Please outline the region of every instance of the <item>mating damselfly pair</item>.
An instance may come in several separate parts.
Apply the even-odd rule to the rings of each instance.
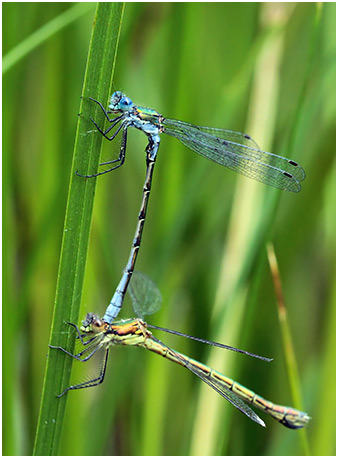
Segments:
[[[107,140],[113,141],[121,131],[122,135],[119,158],[99,164],[105,166],[110,165],[110,169],[90,175],[77,174],[83,177],[90,178],[105,174],[122,166],[125,160],[128,128],[133,127],[142,131],[148,136],[148,144],[146,148],[146,176],[143,188],[143,196],[136,229],[130,254],[123,275],[103,318],[106,322],[111,323],[119,314],[135,265],[140,246],[146,215],[151,186],[154,167],[160,143],[160,134],[164,133],[178,139],[186,146],[200,155],[247,177],[279,189],[298,193],[301,189],[300,182],[305,179],[305,173],[302,167],[295,161],[261,150],[255,142],[249,135],[225,129],[196,126],[188,123],[164,117],[154,110],[135,105],[132,100],[121,92],[117,91],[111,96],[108,112],[99,101],[89,98],[100,107],[106,119],[110,124],[107,129],[101,129],[95,120],[90,118],[98,130]],[[108,115],[117,115],[113,119]]]
[[[81,362],[86,362],[96,355],[102,360],[98,375],[90,380],[66,388],[59,396],[60,398],[69,391],[97,386],[103,382],[106,370],[109,351],[111,347],[119,345],[141,347],[158,354],[186,368],[196,375],[239,410],[261,426],[265,426],[264,421],[250,408],[248,403],[265,412],[290,429],[301,429],[309,422],[310,418],[307,414],[296,409],[272,403],[231,379],[205,365],[174,350],[155,337],[148,328],[151,328],[186,337],[204,343],[245,354],[266,361],[272,360],[233,347],[198,338],[157,326],[149,325],[140,318],[116,321],[108,323],[93,313],[88,313],[80,329],[75,324],[67,323],[76,329],[78,339],[82,347],[80,351],[74,354],[61,347],[51,347],[61,350],[68,355]],[[142,315],[156,312],[162,303],[159,291],[148,277],[135,273],[128,290],[131,296],[135,312]]]
[[[111,142],[121,131],[122,135],[119,158],[100,164],[105,166],[111,165],[110,169],[90,175],[78,175],[89,178],[105,174],[123,165],[125,158],[128,127],[134,127],[143,131],[148,136],[148,144],[146,148],[146,176],[141,207],[138,217],[138,222],[129,258],[121,280],[102,319],[93,313],[88,314],[80,330],[75,324],[69,323],[76,329],[78,338],[84,349],[74,354],[60,347],[56,347],[77,360],[84,362],[101,352],[102,364],[98,376],[86,382],[66,388],[59,396],[63,396],[67,391],[95,386],[103,382],[105,374],[109,349],[115,345],[140,346],[161,355],[187,368],[255,422],[265,427],[265,424],[247,404],[250,404],[267,413],[289,428],[296,429],[304,427],[311,418],[305,413],[290,407],[281,406],[268,401],[234,381],[205,365],[169,348],[149,331],[149,327],[180,335],[212,345],[230,349],[262,359],[267,359],[247,352],[166,329],[148,325],[142,319],[131,319],[123,321],[114,321],[121,309],[125,295],[132,277],[144,227],[154,167],[160,142],[160,134],[164,133],[179,139],[182,143],[201,155],[248,177],[277,188],[293,192],[299,192],[301,188],[300,183],[306,177],[303,169],[294,161],[260,150],[251,137],[245,134],[227,130],[195,126],[191,124],[165,118],[154,110],[137,106],[121,92],[115,92],[111,98],[108,111],[95,99],[90,99],[100,106],[110,125],[105,131],[91,118],[100,133]],[[146,301],[145,294],[140,296],[140,286],[131,295],[136,313],[138,314],[139,305]],[[143,277],[143,285],[150,285],[150,281]],[[110,114],[118,115],[111,120]],[[151,302],[156,303],[154,294]],[[152,294],[157,288],[151,287]],[[149,310],[144,310],[145,314],[149,314]],[[108,136],[115,127],[115,132]]]

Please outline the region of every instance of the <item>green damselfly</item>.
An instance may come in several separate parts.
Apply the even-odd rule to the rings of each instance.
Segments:
[[[110,324],[102,320],[94,314],[88,314],[81,329],[74,325],[84,349],[75,355],[60,347],[56,347],[79,361],[87,361],[101,348],[104,352],[103,364],[98,377],[80,384],[71,386],[62,393],[60,397],[70,390],[92,387],[101,384],[104,379],[110,347],[120,345],[142,347],[160,355],[178,364],[187,368],[243,413],[261,426],[265,426],[264,421],[246,404],[250,404],[273,417],[285,426],[292,429],[302,428],[309,422],[310,418],[307,414],[293,408],[275,404],[267,400],[231,379],[205,365],[170,348],[154,336],[148,328],[152,327],[140,319],[133,319],[117,321]],[[200,339],[196,339],[204,342],[214,344],[214,343]],[[216,345],[222,347],[222,343]],[[164,328],[157,328],[166,331]],[[172,333],[176,332],[168,330]]]
[[[67,323],[76,329],[78,339],[82,346],[81,351],[74,354],[61,347],[50,347],[61,350],[78,361],[85,362],[97,354],[101,354],[102,362],[98,376],[84,382],[67,388],[57,397],[61,397],[69,391],[97,386],[103,382],[106,370],[109,351],[111,347],[118,345],[142,347],[160,355],[178,364],[187,368],[243,413],[262,426],[266,426],[263,421],[247,404],[251,405],[265,412],[287,427],[293,429],[298,429],[303,427],[309,422],[310,418],[307,414],[296,409],[275,404],[256,394],[233,380],[203,364],[172,349],[159,340],[150,332],[149,328],[156,329],[222,348],[231,350],[267,361],[272,360],[240,349],[211,341],[190,336],[179,332],[148,324],[140,318],[117,321],[109,323],[92,313],[88,313],[80,329],[75,324]],[[161,305],[161,295],[154,283],[146,276],[136,273],[133,277],[129,290],[135,311],[141,315],[155,313]],[[147,300],[147,296],[152,298]]]

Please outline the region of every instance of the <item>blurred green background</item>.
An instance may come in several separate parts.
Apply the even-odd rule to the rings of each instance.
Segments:
[[[141,349],[113,348],[103,386],[69,394],[60,453],[66,455],[322,455],[335,455],[335,3],[126,3],[112,91],[122,90],[137,104],[154,108],[164,115],[192,123],[249,132],[262,148],[293,159],[302,164],[307,176],[300,194],[283,193],[245,179],[191,152],[173,138],[162,138],[137,269],[149,275],[158,285],[164,297],[163,309],[148,322],[240,347],[275,359],[269,364],[219,350],[211,353],[203,345],[155,332],[166,344],[212,366],[276,403],[301,407],[313,418],[305,434],[289,430],[263,414],[266,430],[249,420],[189,372]],[[3,87],[3,424],[3,455],[28,455],[32,453],[48,345],[76,125],[95,4],[47,3],[13,3],[3,3],[3,45],[4,55],[55,18],[75,7],[74,20],[4,68]],[[103,314],[125,266],[135,228],[144,177],[146,139],[141,132],[129,132],[126,164],[119,170],[98,179],[81,314],[91,311]],[[290,390],[274,289],[265,249],[269,240],[275,247],[298,367],[303,401],[301,406],[296,406]],[[73,381],[84,381],[93,369],[75,363]],[[104,155],[116,150],[112,144],[105,143]],[[128,303],[120,316],[133,316]]]

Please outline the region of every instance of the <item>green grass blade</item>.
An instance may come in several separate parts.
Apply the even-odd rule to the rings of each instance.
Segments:
[[[83,15],[93,8],[93,3],[78,3],[43,26],[38,30],[37,30],[8,52],[3,58],[2,64],[2,73],[4,74],[9,70],[17,63],[26,56],[33,50],[59,31],[68,25],[77,20]]]
[[[286,365],[292,398],[292,405],[299,410],[304,410],[301,392],[301,385],[293,341],[286,304],[284,298],[280,276],[278,264],[273,244],[268,242],[267,247],[267,251],[269,263],[274,285],[277,304],[279,321],[280,325]],[[307,456],[311,455],[309,443],[306,428],[305,430],[300,431],[304,453]]]
[[[124,3],[100,3],[97,9],[88,58],[81,105],[81,115],[79,119],[76,137],[70,186],[68,199],[55,300],[55,305],[50,344],[72,349],[74,345],[74,336],[69,334],[65,321],[77,322],[79,310],[88,245],[96,180],[79,178],[75,173],[78,169],[82,174],[93,173],[98,169],[99,154],[102,136],[88,134],[92,126],[87,114],[90,106],[86,97],[88,93],[103,100],[107,100],[113,73],[121,24],[124,7]],[[51,350],[48,357],[34,451],[34,455],[56,455],[58,450],[67,396],[61,399],[55,398],[69,383],[72,361],[60,352]]]
[[[214,341],[224,341],[224,337],[236,346],[242,335],[248,313],[249,293],[248,283],[254,269],[255,261],[264,245],[264,241],[270,231],[279,195],[275,190],[264,190],[264,195],[256,184],[245,180],[239,180],[237,192],[234,198],[227,239],[225,243],[222,265],[219,276],[219,284],[217,289],[213,314],[213,324],[215,331]],[[281,57],[281,38],[279,33],[268,35],[262,46],[255,70],[251,104],[249,108],[249,125],[246,129],[255,137],[263,140],[264,145],[268,145],[273,131],[274,117],[276,110],[276,95],[279,83],[277,70]],[[195,424],[190,454],[215,455],[220,454],[222,449],[232,441],[230,423],[231,417],[235,412],[214,398],[212,393],[205,390],[201,391],[198,407],[198,420]],[[210,367],[219,368],[236,379],[236,370],[240,363],[231,352],[224,354],[212,350],[207,363]],[[260,98],[260,91],[263,86],[266,92],[264,100]],[[210,409],[210,417],[205,417],[204,413],[208,405]],[[255,114],[261,112],[267,114],[265,119],[260,118]],[[223,433],[220,441],[219,434],[222,429]],[[254,384],[248,387],[254,389]],[[205,435],[200,435],[203,429]]]

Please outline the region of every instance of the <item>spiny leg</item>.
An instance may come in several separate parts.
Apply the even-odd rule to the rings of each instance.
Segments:
[[[76,338],[81,340],[82,345],[86,346],[96,339],[97,339],[97,336],[95,335],[90,339],[86,341],[82,340],[84,336],[88,337],[88,334],[82,334],[80,330],[76,324],[69,322],[67,322],[65,323],[75,328],[77,334]]]
[[[75,355],[68,351],[62,347],[49,345],[50,348],[60,350],[73,358],[81,362],[85,362],[89,360],[101,347],[99,345],[95,347],[93,351],[86,357],[85,358],[81,358],[81,356],[89,351],[88,348],[88,347],[83,350]]]
[[[90,175],[82,175],[77,172],[75,173],[79,176],[85,178],[90,178],[99,176],[110,172],[120,167],[124,164],[125,158],[126,147],[127,139],[127,126],[123,129],[121,145],[120,151],[119,158],[115,160],[106,162],[99,165],[111,164],[110,163],[120,162],[120,163],[113,167],[105,171]]]
[[[104,379],[106,370],[108,355],[109,349],[107,349],[105,354],[104,361],[99,374],[98,377],[95,378],[89,381],[81,383],[77,385],[73,385],[65,389],[61,394],[57,395],[58,398],[60,398],[66,393],[71,390],[81,389],[96,386],[102,383]]]
[[[89,100],[93,101],[99,105],[108,121],[111,122],[115,121],[113,120],[115,119],[110,119],[108,115],[108,113],[103,105],[98,101],[90,97],[89,96]]]
[[[106,134],[114,127],[120,122],[123,117],[123,115],[119,116],[119,117],[112,121],[113,122],[111,126],[110,126],[104,131],[101,129],[92,117],[90,117],[90,119],[98,130],[107,140],[112,141],[120,131],[124,124],[121,124],[114,134],[110,137],[109,138]]]

